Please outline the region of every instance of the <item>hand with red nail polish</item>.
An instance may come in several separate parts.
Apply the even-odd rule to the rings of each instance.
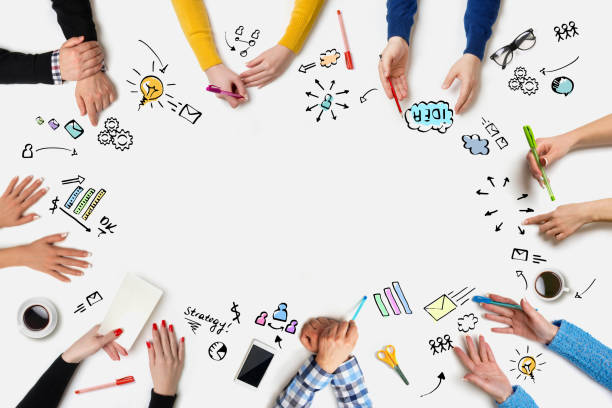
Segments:
[[[96,325],[79,339],[62,354],[62,359],[68,363],[79,363],[86,358],[95,353],[102,348],[106,349],[109,345],[117,344],[113,341],[123,333],[123,329],[116,329],[104,335],[97,334],[100,326],[101,325]],[[120,345],[119,347],[125,351]],[[128,355],[126,351],[124,355]],[[117,355],[117,360],[119,359]]]
[[[147,343],[150,370],[154,386],[154,392],[159,395],[170,396],[176,395],[177,390],[184,364],[184,358],[185,348],[184,337],[179,343],[172,323],[167,328],[165,320],[163,320],[160,329],[153,323],[152,336],[153,340]]]

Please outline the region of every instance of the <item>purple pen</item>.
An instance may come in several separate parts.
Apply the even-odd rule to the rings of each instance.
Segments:
[[[214,93],[226,95],[231,96],[235,98],[241,99],[244,98],[242,95],[235,93],[227,91],[225,91],[214,85],[208,85],[205,90]]]

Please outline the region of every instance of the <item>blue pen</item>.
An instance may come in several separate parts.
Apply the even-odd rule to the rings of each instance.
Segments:
[[[360,303],[351,320],[353,320],[354,321],[360,312],[367,298],[367,296],[363,296],[363,297]]]
[[[518,310],[523,310],[521,306],[519,305],[506,303],[498,302],[494,301],[487,297],[481,296],[474,296],[472,299],[474,302],[481,303],[497,305],[498,306],[510,308]]]

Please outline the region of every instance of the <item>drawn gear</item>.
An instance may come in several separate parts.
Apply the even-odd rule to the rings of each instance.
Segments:
[[[525,77],[526,77],[527,73],[526,69],[523,67],[517,67],[514,72],[515,77],[520,80]]]
[[[99,143],[103,145],[107,145],[111,143],[113,139],[112,135],[107,131],[105,129],[98,134],[98,139]]]
[[[116,136],[112,138],[112,142],[116,149],[123,151],[129,149],[133,142],[133,137],[130,132],[122,129],[117,132]]]
[[[119,122],[116,118],[112,117],[109,117],[109,118],[105,120],[104,126],[107,131],[111,131],[112,130],[117,131],[119,128]]]
[[[531,95],[535,94],[539,87],[538,83],[534,78],[528,77],[527,77],[521,87],[523,93],[527,95]]]
[[[521,88],[522,86],[522,85],[518,78],[514,78],[514,77],[510,79],[508,83],[508,87],[513,91],[515,91]]]

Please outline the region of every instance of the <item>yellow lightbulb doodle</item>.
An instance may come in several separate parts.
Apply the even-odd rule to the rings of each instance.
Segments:
[[[140,90],[143,96],[140,105],[142,106],[148,103],[156,100],[163,95],[164,89],[163,84],[160,79],[154,76],[150,75],[143,78],[140,84]]]
[[[527,376],[533,378],[533,373],[535,370],[536,366],[536,362],[534,358],[530,356],[525,356],[520,359],[518,363],[518,367],[519,371],[520,371]]]

